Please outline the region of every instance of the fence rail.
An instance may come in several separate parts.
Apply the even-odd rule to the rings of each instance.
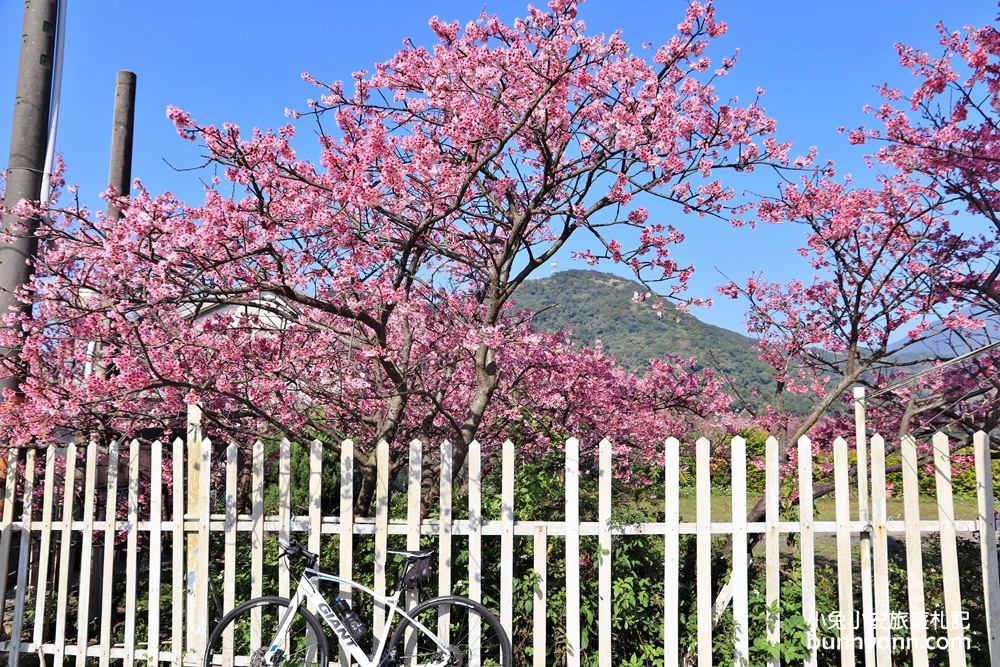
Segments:
[[[526,664],[541,667],[557,652],[570,665],[611,666],[616,541],[634,535],[663,544],[662,595],[662,646],[666,664],[712,665],[713,630],[721,617],[731,615],[733,660],[749,659],[756,634],[775,644],[782,641],[778,600],[793,593],[811,627],[806,666],[830,659],[817,628],[817,541],[834,541],[839,617],[863,621],[839,626],[838,664],[854,665],[859,650],[870,665],[891,664],[893,629],[883,621],[897,612],[890,598],[890,543],[904,542],[908,614],[924,613],[922,542],[927,535],[939,536],[945,615],[964,614],[957,546],[959,533],[979,539],[983,613],[991,662],[1000,665],[1000,586],[990,451],[984,433],[974,439],[978,502],[976,519],[956,519],[952,500],[950,442],[940,434],[933,439],[937,516],[920,516],[918,444],[908,437],[901,442],[904,518],[889,518],[886,503],[885,441],[871,437],[871,496],[866,464],[851,470],[851,451],[865,464],[868,442],[834,442],[835,519],[816,519],[811,491],[814,474],[812,442],[797,442],[799,494],[791,520],[781,506],[778,443],[771,437],[765,450],[766,518],[759,522],[747,522],[748,457],[742,437],[729,442],[731,502],[724,502],[730,520],[713,519],[721,498],[712,494],[713,445],[703,438],[693,446],[695,517],[681,515],[681,444],[666,439],[661,521],[617,523],[612,498],[612,445],[603,441],[585,474],[597,474],[597,509],[580,508],[581,452],[577,439],[565,443],[563,518],[525,520],[516,506],[516,447],[508,441],[499,448],[500,465],[486,485],[478,442],[468,455],[468,492],[460,497],[451,487],[452,448],[446,443],[433,455],[442,472],[434,518],[420,517],[427,453],[418,441],[409,445],[406,474],[390,477],[390,447],[382,442],[377,451],[379,478],[372,517],[354,517],[353,445],[346,443],[332,463],[318,441],[309,445],[306,469],[294,469],[293,448],[286,441],[274,452],[256,442],[248,464],[237,446],[218,447],[201,433],[195,412],[187,439],[144,447],[138,442],[9,452],[0,527],[0,600],[5,600],[0,627],[0,653],[13,666],[37,658],[53,665],[197,664],[213,619],[244,599],[270,592],[289,595],[289,572],[272,566],[274,540],[295,536],[325,556],[331,568],[372,577],[376,589],[384,588],[392,575],[383,558],[391,542],[412,550],[431,538],[440,549],[437,588],[443,594],[455,589],[496,606],[504,627],[532,645],[521,650]],[[697,629],[692,639],[678,621],[683,568],[693,540]],[[725,587],[717,592],[712,570],[714,538],[732,540],[731,572]],[[800,584],[790,589],[782,571],[783,537],[796,534]],[[963,628],[948,627],[946,641],[949,665],[966,664]],[[912,665],[930,665],[926,628],[910,631]],[[515,588],[516,569],[527,558],[534,584]],[[751,620],[762,612],[750,589],[763,581],[766,624]],[[747,544],[760,537],[764,566],[751,563]],[[581,614],[581,605],[596,610],[596,632]],[[483,489],[499,489],[499,504],[483,499]],[[377,608],[371,612],[376,634],[385,620]],[[563,620],[554,628],[549,607],[559,610]],[[339,482],[335,489],[324,488],[324,475]],[[324,512],[324,504],[339,504],[339,512]],[[596,588],[583,580],[596,571]],[[371,559],[359,557],[361,547],[370,549]]]

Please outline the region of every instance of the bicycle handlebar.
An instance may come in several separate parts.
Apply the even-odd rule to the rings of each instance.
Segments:
[[[281,557],[285,557],[290,560],[297,559],[302,559],[306,561],[306,567],[311,568],[315,568],[319,559],[319,555],[309,551],[300,543],[293,539],[287,544],[278,543],[282,551]]]

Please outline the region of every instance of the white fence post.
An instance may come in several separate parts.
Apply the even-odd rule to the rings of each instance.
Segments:
[[[712,516],[711,511],[710,442],[705,438],[699,438],[696,443],[696,492],[697,506],[696,513],[697,589],[697,654],[699,667],[712,667],[713,630],[714,622],[713,616],[711,566],[712,561],[711,544],[711,530]]]
[[[769,610],[766,616],[766,633],[768,642],[773,646],[781,642],[780,624],[781,620],[780,606],[780,535],[779,528],[780,492],[781,482],[780,478],[779,441],[772,436],[767,438],[765,445],[765,520],[766,524],[765,545],[765,599]],[[780,658],[776,656],[768,660],[769,667],[779,667]]]
[[[25,455],[25,466],[23,502],[23,515],[20,538],[16,590],[13,612],[9,659],[9,667],[17,667],[21,650],[22,626],[27,600],[27,589],[29,577],[30,534],[34,527],[33,515],[34,509],[34,492],[36,480],[35,449],[29,449]],[[16,473],[8,470],[8,474],[16,477]]]
[[[980,430],[974,437],[974,453],[977,476],[978,520],[984,588],[984,599],[991,664],[1000,666],[1000,581],[997,551],[997,519],[994,496],[992,455],[988,435]]]
[[[814,540],[812,442],[804,435],[798,442],[799,504],[799,511],[801,562],[802,614],[809,627],[807,631],[815,641],[818,631],[818,618],[815,595],[815,545]],[[816,664],[817,654],[817,646],[814,640],[803,664],[808,667]]]
[[[126,546],[126,571],[134,575],[126,578],[124,649],[125,653],[123,659],[125,664],[133,664],[135,659],[137,578],[134,574],[138,572],[138,523],[139,519],[138,506],[139,484],[139,442],[133,439],[129,445],[127,497],[126,514],[127,527]]]
[[[667,439],[665,444],[664,497],[665,524],[664,589],[664,621],[665,625],[664,638],[665,665],[677,664],[679,660],[679,621],[678,616],[680,575],[679,530],[680,458],[679,454],[680,442],[672,437]]]
[[[186,567],[184,559],[185,555],[184,543],[185,485],[181,482],[186,479],[184,473],[185,460],[184,455],[186,444],[181,438],[176,438],[173,443],[173,474],[172,515],[172,599],[173,603],[171,633],[171,651],[174,665],[181,665],[184,642],[184,599],[186,595],[185,582]]]
[[[385,560],[387,552],[389,509],[389,444],[384,440],[380,440],[376,447],[377,480],[376,487],[374,571],[374,589],[379,590],[384,590],[387,581],[386,577]],[[384,627],[385,619],[385,610],[376,606],[373,616],[373,631],[375,635],[379,635]]]
[[[611,623],[612,619],[612,566],[613,560],[611,531],[612,509],[612,443],[606,439],[602,439],[599,445],[599,484],[598,537],[600,554],[598,560],[599,594],[598,609],[598,654],[600,667],[611,667],[612,641]]]
[[[749,565],[747,520],[747,493],[746,440],[741,437],[734,437],[731,442],[731,467],[732,539],[732,571],[731,580],[734,592],[733,603],[734,625],[734,663],[739,664],[747,663],[750,657],[749,616],[749,600],[748,569]]]
[[[936,433],[932,439],[936,477],[936,488],[939,517],[942,581],[947,622],[948,650],[948,660],[950,667],[963,667],[966,663],[963,639],[964,633],[962,619],[962,595],[960,589],[959,566],[952,486],[951,456],[948,436],[942,433]]]
[[[70,597],[69,584],[73,516],[74,512],[74,490],[76,474],[77,456],[76,445],[71,443],[66,448],[62,496],[60,540],[58,567],[58,583],[56,601],[56,622],[54,664],[63,663],[66,645],[66,627],[68,602]]]
[[[482,601],[482,473],[481,444],[475,439],[470,445],[467,461],[469,486],[468,503],[468,523],[469,527],[468,542],[468,558],[469,562],[468,583],[469,597],[476,601]]]
[[[348,578],[353,577],[353,555],[354,543],[353,538],[355,525],[354,518],[354,445],[352,440],[345,440],[341,444],[340,507],[339,555],[339,573]],[[340,665],[349,665],[349,655],[342,648],[339,652]],[[351,590],[344,585],[339,592],[340,596],[351,602]]]
[[[308,533],[307,548],[314,553],[321,553],[322,519],[322,505],[323,491],[322,487],[323,459],[322,455],[323,445],[319,440],[313,439],[310,443],[310,448],[308,524]]]
[[[85,485],[81,539],[77,623],[78,630],[77,643],[78,649],[76,663],[77,667],[85,667],[89,642],[91,590],[91,578],[90,574],[93,563],[94,521],[96,497],[97,444],[92,440],[87,444],[86,451]],[[1,571],[7,571],[4,567]]]
[[[841,620],[840,633],[841,667],[855,667],[854,621],[853,585],[855,581],[852,554],[852,533],[850,523],[850,511],[851,493],[849,476],[848,446],[845,439],[838,437],[834,443],[834,458],[838,583],[838,595],[839,611]]]
[[[501,558],[500,569],[500,619],[503,626],[509,634],[513,634],[513,559],[515,512],[514,503],[516,457],[514,443],[507,439],[503,444],[502,455],[501,486],[500,551]]]
[[[876,665],[876,645],[874,623],[874,600],[872,550],[872,527],[870,510],[869,463],[866,422],[865,389],[857,386],[853,391],[855,406],[855,428],[858,493],[858,506],[859,518],[863,527],[859,538],[862,610],[862,631],[866,665]]]
[[[110,664],[112,608],[112,591],[117,523],[116,519],[120,442],[116,439],[110,443],[107,455],[107,464],[108,468],[106,484],[105,514],[103,539],[104,545],[101,551],[103,574],[101,579],[102,589],[100,596],[101,606],[100,663],[103,667]]]
[[[35,619],[43,621],[34,623],[33,642],[37,647],[43,643],[42,632],[45,626],[47,595],[40,594],[47,590],[50,558],[51,529],[54,497],[54,481],[56,448],[50,446],[45,453],[45,469],[44,473],[40,543],[37,578],[35,587],[36,593]]]
[[[210,452],[206,454],[201,421],[201,408],[192,403],[188,408],[187,433],[187,506],[184,520],[197,522],[193,529],[185,528],[187,544],[186,573],[187,600],[185,664],[194,664],[204,652],[207,636],[207,597],[208,593],[207,570],[203,563],[207,564],[207,531],[209,500],[203,480],[209,474]]]
[[[438,555],[439,575],[438,586],[439,594],[446,595],[452,593],[452,544],[453,540],[452,531],[452,502],[454,449],[451,441],[443,441],[440,450],[441,464],[440,473],[439,526],[438,539],[439,551]]]
[[[920,497],[918,461],[915,440],[910,436],[905,436],[901,443],[904,503],[905,537],[907,564],[909,614],[911,619],[926,619],[924,597],[922,551],[922,536],[920,528]],[[927,632],[925,623],[910,623],[910,631],[913,642],[913,667],[928,667]]]
[[[146,637],[147,649],[147,662],[154,665],[159,663],[160,616],[161,612],[160,596],[161,574],[161,548],[163,537],[163,443],[158,440],[151,444],[150,458],[149,521],[148,541],[149,545],[149,569]]]
[[[581,638],[580,615],[580,531],[579,486],[580,471],[579,462],[579,441],[575,438],[570,438],[566,441],[565,464],[566,577],[566,633],[567,667],[580,667]]]
[[[874,614],[868,622],[873,624],[876,638],[876,664],[880,667],[891,667],[891,634],[888,620],[891,613],[889,591],[887,512],[886,497],[885,464],[885,450],[884,439],[876,434],[871,440],[871,465],[872,512],[873,588]]]

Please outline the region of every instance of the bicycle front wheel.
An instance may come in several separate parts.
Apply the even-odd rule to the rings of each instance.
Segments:
[[[263,664],[263,659],[276,633],[280,622],[291,602],[287,599],[275,596],[267,596],[251,600],[235,608],[222,619],[209,638],[204,661],[205,667],[255,667]],[[328,647],[320,624],[316,618],[301,606],[297,611],[289,629],[278,646],[279,656],[273,656],[273,664],[300,667],[327,667]]]
[[[481,604],[463,597],[445,596],[424,601],[415,606],[408,615],[430,631],[438,641],[429,636],[404,617],[395,630],[389,644],[389,655],[395,659],[391,664],[407,667],[435,664],[442,664],[466,667],[512,667],[512,652],[510,640],[496,616]],[[442,658],[448,658],[443,664]]]

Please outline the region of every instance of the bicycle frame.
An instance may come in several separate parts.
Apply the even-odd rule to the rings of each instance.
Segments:
[[[297,588],[264,657],[264,664],[271,665],[273,658],[277,653],[297,611],[304,601],[312,603],[323,620],[332,631],[340,646],[362,667],[379,667],[397,614],[411,623],[413,627],[431,638],[443,654],[439,663],[432,663],[430,667],[443,667],[447,664],[449,647],[443,644],[437,636],[398,605],[402,591],[397,591],[391,596],[380,595],[373,590],[355,582],[307,567],[299,579]],[[377,605],[389,611],[381,636],[374,639],[376,643],[374,652],[370,657],[353,638],[320,591],[317,584],[322,581],[345,585],[369,595]]]

